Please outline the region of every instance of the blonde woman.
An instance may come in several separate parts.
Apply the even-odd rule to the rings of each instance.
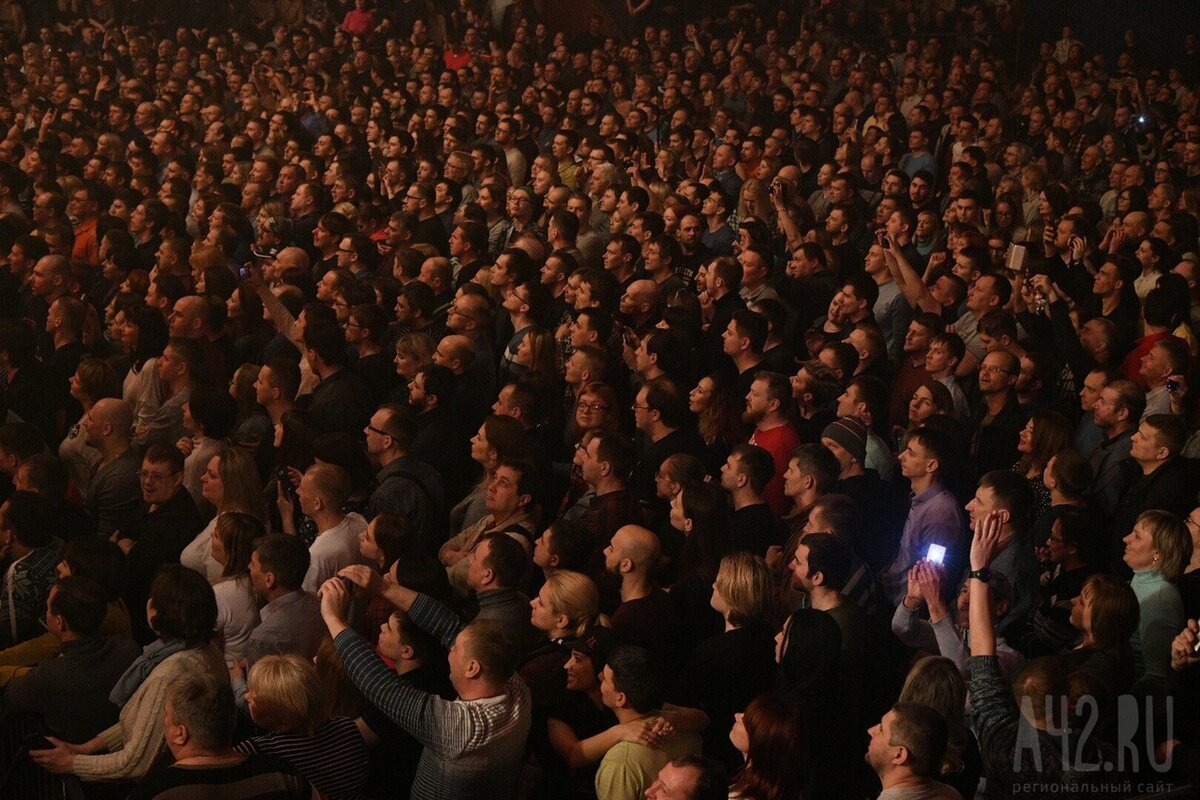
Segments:
[[[1185,623],[1182,598],[1175,584],[1181,576],[1191,557],[1192,542],[1185,526],[1179,518],[1167,511],[1151,510],[1142,513],[1137,519],[1130,534],[1123,539],[1125,546],[1123,558],[1134,574],[1131,584],[1139,604],[1138,628],[1132,639],[1137,678],[1164,681],[1169,674],[1171,641]]]
[[[223,578],[224,567],[212,556],[212,536],[221,514],[232,511],[246,513],[264,522],[266,518],[262,486],[252,454],[243,448],[226,446],[210,460],[201,480],[203,497],[216,508],[216,516],[180,554],[180,563],[206,576],[211,584]]]
[[[587,630],[596,625],[599,617],[599,599],[597,587],[589,577],[577,572],[561,570],[550,574],[538,594],[531,602],[531,625],[546,635],[546,641],[529,655],[520,669],[520,674],[529,686],[535,700],[547,692],[565,689],[564,665],[572,653],[564,641],[582,637]]]
[[[949,740],[937,779],[956,789],[965,797],[972,797],[982,772],[982,763],[977,742],[967,723],[965,711],[967,698],[966,683],[956,665],[948,658],[938,656],[920,659],[911,669],[902,688],[898,702],[913,702],[928,706],[939,712],[947,724]]]
[[[771,689],[775,670],[774,649],[774,630],[770,623],[772,612],[772,585],[769,571],[762,557],[745,552],[736,552],[725,556],[721,561],[712,589],[711,605],[724,619],[725,631],[701,642],[693,652],[681,674],[682,688],[687,701],[680,704],[703,709],[712,723],[704,732],[705,752],[729,764],[738,764],[740,757],[727,735],[734,723],[734,715],[744,709],[755,698]]]
[[[328,703],[315,667],[297,654],[265,656],[255,663],[248,674],[246,700],[253,723],[268,732],[242,742],[234,749],[244,753],[265,753],[288,762],[325,797],[331,800],[349,800],[363,796],[368,777],[368,761],[366,743],[353,719],[330,716]]]

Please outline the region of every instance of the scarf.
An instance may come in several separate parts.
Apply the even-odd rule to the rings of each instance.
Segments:
[[[173,654],[186,649],[186,643],[181,640],[167,640],[157,639],[143,649],[143,653],[133,662],[117,681],[109,696],[109,700],[119,708],[123,707],[155,668]]]

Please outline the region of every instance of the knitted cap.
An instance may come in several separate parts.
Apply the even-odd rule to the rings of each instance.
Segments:
[[[865,464],[866,448],[868,433],[862,423],[852,417],[842,417],[827,426],[822,433],[821,437],[831,439],[842,447],[857,461],[861,464]]]

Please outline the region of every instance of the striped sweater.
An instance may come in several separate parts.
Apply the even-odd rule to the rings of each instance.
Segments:
[[[531,724],[530,692],[518,675],[507,680],[504,694],[488,699],[447,701],[406,684],[390,670],[355,632],[346,629],[333,640],[348,675],[363,696],[424,746],[410,796],[415,800],[453,797],[457,800],[498,800],[513,797]],[[415,623],[440,639],[448,650],[463,625],[446,607],[422,594],[409,612]]]

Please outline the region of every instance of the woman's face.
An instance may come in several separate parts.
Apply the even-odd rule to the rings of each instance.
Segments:
[[[710,378],[706,377],[701,379],[689,394],[689,407],[692,412],[698,414],[708,408],[714,387],[713,381]]]
[[[1092,609],[1093,593],[1090,588],[1085,588],[1080,594],[1071,600],[1070,622],[1073,627],[1086,634],[1092,630]]]
[[[718,613],[724,616],[729,612],[729,606],[727,601],[721,594],[715,581],[714,581],[710,598],[710,606]]]
[[[518,349],[514,359],[516,363],[526,367],[532,367],[532,350],[531,337],[527,335],[522,338],[519,344]]]
[[[487,467],[494,457],[487,439],[486,428],[482,424],[476,435],[470,440],[471,448],[471,455],[472,459],[483,466]]]
[[[1046,196],[1045,192],[1040,192],[1038,199],[1038,213],[1044,220],[1052,216],[1052,208]]]
[[[928,388],[921,386],[915,392],[909,404],[909,424],[920,424],[934,413],[935,407],[933,396]]]
[[[603,426],[607,420],[608,409],[602,400],[594,394],[584,393],[577,404],[575,417],[576,425],[581,432],[596,430]]]
[[[224,499],[224,492],[223,483],[219,472],[220,466],[220,456],[214,456],[210,461],[206,470],[201,477],[201,484],[202,496],[219,509]]]
[[[670,508],[670,515],[669,520],[671,525],[674,529],[687,534],[688,532],[685,528],[686,520],[683,505],[683,493],[679,492],[671,499]]]
[[[1018,452],[1024,454],[1028,454],[1032,452],[1033,446],[1032,437],[1033,439],[1034,424],[1033,420],[1029,420],[1020,432],[1018,442]]]
[[[421,365],[419,361],[398,350],[393,361],[398,375],[406,379],[412,379],[420,369]]]
[[[71,397],[78,401],[82,402],[86,399],[81,392],[82,385],[79,371],[77,370],[71,377],[69,383],[69,390]]]
[[[596,686],[598,682],[595,669],[591,657],[577,651],[572,651],[570,656],[564,666],[566,674],[566,686],[569,691],[586,691]]]
[[[359,550],[362,557],[373,562],[378,562],[383,554],[376,543],[376,522],[372,521],[363,531],[359,537]]]
[[[1134,527],[1131,533],[1122,539],[1125,545],[1124,560],[1127,565],[1135,571],[1144,571],[1154,568],[1158,559],[1158,550],[1154,545],[1152,535],[1144,522],[1139,522]]]
[[[211,552],[213,559],[223,566],[228,565],[228,554],[224,546],[223,539],[219,532],[219,526],[215,526],[211,535]]]
[[[551,606],[551,590],[547,583],[541,589],[536,597],[530,602],[531,610],[531,623],[533,627],[541,631],[548,633],[556,629],[556,616]]]
[[[1154,266],[1155,258],[1154,253],[1149,241],[1143,240],[1139,245],[1136,251],[1136,256],[1138,261],[1144,270],[1148,270]]]
[[[117,313],[113,322],[113,330],[114,336],[124,348],[126,352],[133,352],[138,347],[138,340],[139,328],[122,312]]]
[[[734,723],[729,735],[729,739],[732,744],[744,757],[748,754],[749,748],[748,734],[744,724],[744,714],[740,712],[734,714]]]
[[[786,646],[787,638],[791,623],[790,615],[785,621],[779,632],[774,636],[775,648],[775,660],[777,664],[781,664],[786,652]]]

